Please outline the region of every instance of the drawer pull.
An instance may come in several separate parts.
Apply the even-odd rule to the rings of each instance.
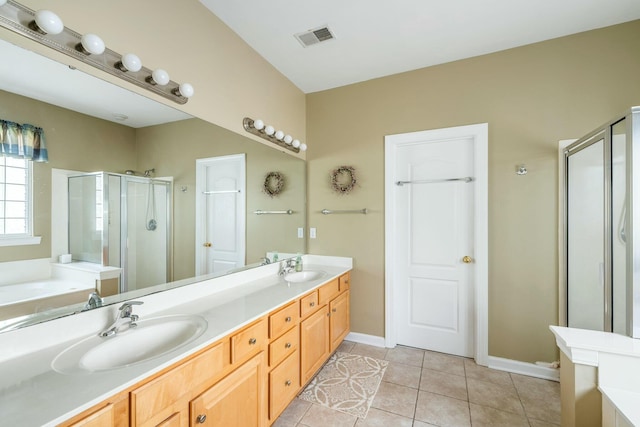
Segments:
[[[336,312],[337,310],[338,309],[334,308],[333,307],[332,312]]]
[[[252,345],[256,344],[257,340],[256,338],[250,338],[249,340],[249,344]]]
[[[293,319],[289,316],[285,318],[285,322],[291,322],[292,320]]]
[[[200,414],[202,415],[198,415],[196,419],[196,422],[201,424],[205,422],[207,417],[206,416],[205,414]]]
[[[289,349],[290,347],[291,349],[292,344],[288,342],[285,344],[285,348]]]
[[[285,386],[289,386],[293,383],[289,380],[286,380],[285,382]]]
[[[316,306],[315,305],[315,302],[310,302],[309,306],[310,305],[312,307]]]

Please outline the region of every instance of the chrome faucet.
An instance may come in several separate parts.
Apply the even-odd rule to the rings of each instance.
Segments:
[[[260,258],[261,262],[261,266],[267,265],[271,263],[270,259],[267,257],[262,257]]]
[[[287,260],[283,260],[280,264],[279,273],[278,271],[279,276],[283,276],[293,271],[294,268],[293,259],[285,259]]]
[[[115,321],[110,327],[99,334],[99,336],[104,337],[115,335],[119,330],[121,326],[127,322],[129,328],[134,328],[138,325],[136,323],[139,319],[138,315],[133,314],[133,305],[141,305],[144,303],[141,301],[128,301],[123,304],[119,308],[119,314]]]
[[[82,311],[89,310],[104,306],[103,305],[103,298],[101,298],[98,292],[94,292],[90,293],[89,298]]]

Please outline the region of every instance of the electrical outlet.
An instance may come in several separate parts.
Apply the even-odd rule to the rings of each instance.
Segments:
[[[317,236],[316,232],[316,228],[312,227],[311,229],[310,227],[310,238],[315,239]]]
[[[300,226],[297,230],[297,237],[300,238],[304,238],[304,229],[301,227]]]

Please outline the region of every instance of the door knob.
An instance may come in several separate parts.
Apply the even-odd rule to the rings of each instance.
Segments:
[[[206,247],[210,247],[213,245],[209,242],[207,242],[202,244],[204,245],[202,246]]]
[[[469,256],[464,256],[462,259],[463,262],[466,263],[470,263],[472,262],[472,258]]]

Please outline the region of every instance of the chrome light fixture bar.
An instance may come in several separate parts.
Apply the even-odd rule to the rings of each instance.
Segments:
[[[276,130],[273,126],[265,124],[262,120],[258,119],[254,120],[250,118],[246,117],[243,120],[243,126],[246,131],[252,134],[260,137],[270,142],[287,149],[296,153],[307,150],[307,145],[294,138],[290,135],[281,130]]]
[[[152,70],[143,66],[137,55],[129,54],[122,55],[105,47],[104,43],[100,37],[94,34],[88,34],[82,35],[64,26],[61,19],[53,12],[46,10],[35,11],[13,0],[0,0],[0,26],[26,37],[108,73],[180,104],[185,104],[193,94],[193,87],[187,83],[179,84],[170,80],[167,72],[161,69]]]

